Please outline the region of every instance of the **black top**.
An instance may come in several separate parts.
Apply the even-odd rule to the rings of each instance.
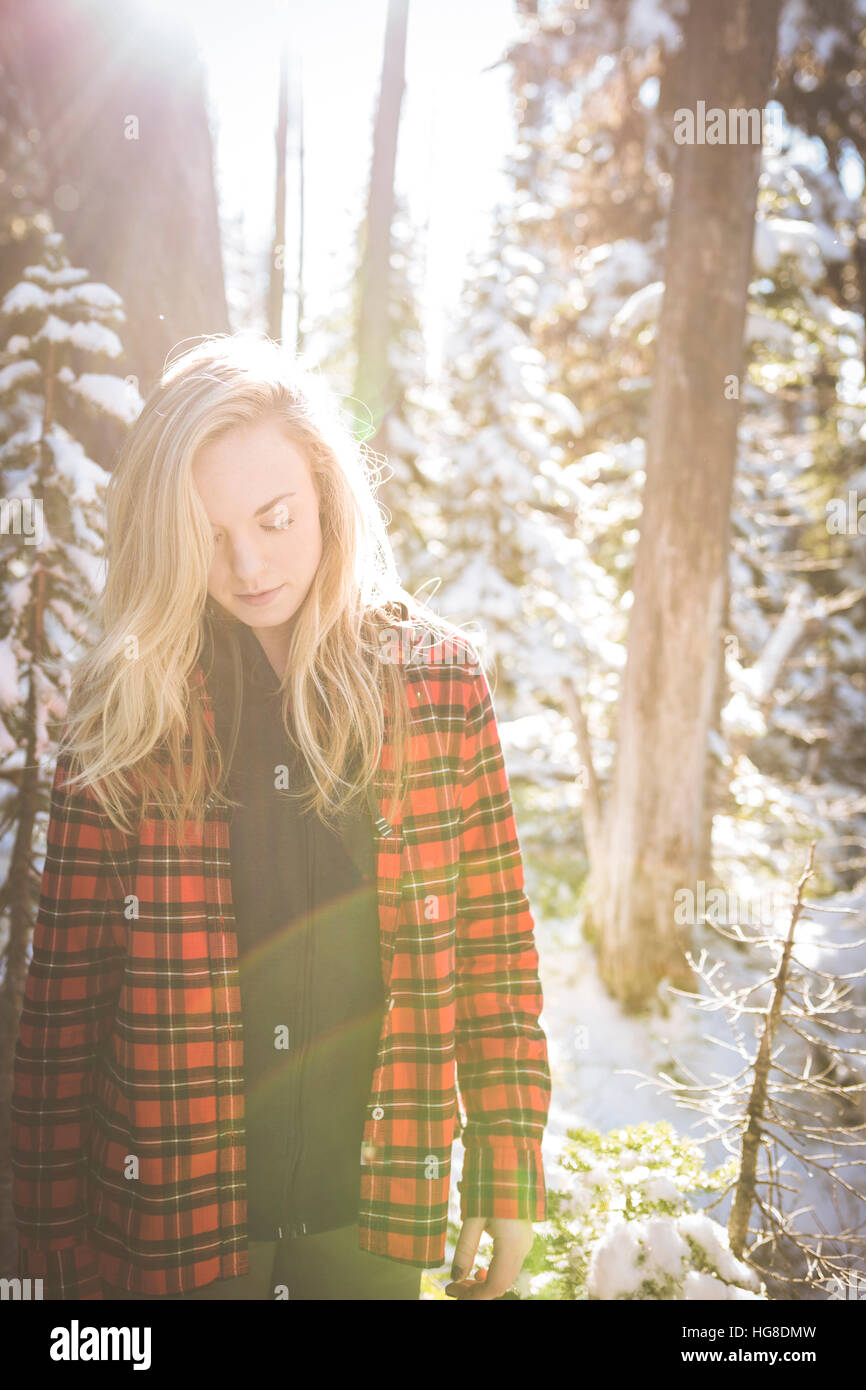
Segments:
[[[350,816],[341,834],[326,828],[314,813],[303,814],[297,805],[297,791],[310,785],[307,767],[287,737],[281,721],[279,681],[252,629],[239,623],[243,671],[242,711],[237,746],[226,786],[228,795],[241,802],[230,821],[231,882],[237,925],[242,1016],[249,1240],[272,1239],[292,1232],[312,1234],[357,1221],[362,1139],[385,1000],[380,964],[373,826],[366,805]],[[208,642],[204,662],[221,747],[226,757],[232,710],[232,675],[226,639],[217,625],[213,650]]]

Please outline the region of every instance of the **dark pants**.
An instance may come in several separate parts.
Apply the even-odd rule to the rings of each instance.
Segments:
[[[172,1300],[270,1300],[288,1295],[289,1300],[419,1300],[421,1269],[358,1248],[358,1228],[356,1224],[327,1232],[263,1242],[249,1241],[249,1274],[216,1281],[185,1294],[157,1295],[129,1292],[104,1285],[105,1298],[111,1300],[167,1299]]]

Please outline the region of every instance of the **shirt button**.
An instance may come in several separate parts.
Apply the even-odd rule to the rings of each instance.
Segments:
[[[384,1109],[380,1106],[376,1106],[372,1111],[372,1118],[375,1120],[381,1120],[384,1116]]]
[[[390,1011],[394,1006],[394,1000],[392,996],[389,1000],[388,1005],[388,1010]]]

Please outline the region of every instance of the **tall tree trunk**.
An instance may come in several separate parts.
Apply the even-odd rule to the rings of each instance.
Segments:
[[[31,659],[25,706],[27,735],[18,790],[16,826],[7,880],[8,938],[4,954],[0,1000],[0,1272],[5,1275],[14,1268],[16,1237],[12,1196],[11,1125],[14,1056],[28,965],[28,951],[33,923],[34,886],[32,879],[33,840],[40,797],[40,772],[37,759],[39,715],[38,676],[43,657],[45,571],[40,562],[34,566],[34,595],[30,609],[28,645]],[[48,352],[44,377],[45,387],[40,444],[40,462],[37,478],[37,495],[44,496],[45,488],[41,485],[51,464],[46,438],[53,421],[55,354],[53,344]]]
[[[707,885],[720,886],[715,884],[713,862],[713,826],[715,812],[725,799],[725,791],[729,788],[730,776],[717,752],[707,747],[707,784],[702,813],[701,837],[697,870],[698,878],[705,881]],[[712,713],[709,728],[722,741],[722,713],[728,694],[728,683],[726,665],[727,645],[731,635],[728,630],[730,623],[730,579],[728,567],[725,569],[725,590],[717,651],[717,672]]]
[[[55,0],[0,0],[0,45],[4,62],[29,98],[40,137],[38,150],[46,168],[52,218],[65,238],[70,261],[111,286],[125,301],[124,357],[115,370],[136,375],[143,395],[160,375],[167,353],[182,340],[229,329],[223,274],[217,192],[203,72],[190,35],[176,15],[160,19],[136,0],[88,0],[87,4],[57,4]],[[81,435],[93,458],[110,460],[121,435],[114,426],[111,445]],[[95,434],[110,428],[104,416]]]
[[[382,71],[376,120],[360,281],[357,333],[357,364],[354,395],[373,414],[373,432],[367,442],[374,450],[390,405],[390,371],[388,367],[391,233],[395,203],[394,184],[400,116],[405,85],[405,63],[409,0],[389,0]]]
[[[298,153],[298,249],[297,272],[296,327],[295,340],[297,352],[302,352],[304,342],[303,327],[304,309],[305,241],[305,162],[303,54],[299,57],[297,88],[298,103],[297,111]]]
[[[268,300],[267,329],[269,337],[276,341],[282,341],[283,304],[285,287],[286,227],[286,173],[288,110],[288,41],[285,33],[281,39],[279,73],[278,115],[275,136],[276,160],[274,237],[271,257]]]
[[[658,336],[643,511],[634,577],[634,600],[619,716],[617,764],[606,820],[604,865],[595,869],[594,911],[601,914],[600,970],[609,990],[631,1010],[647,1005],[662,979],[688,987],[693,979],[684,957],[691,935],[674,922],[674,891],[695,886],[701,845],[708,734],[716,697],[719,640],[724,607],[733,473],[736,454],[737,404],[725,390],[725,378],[742,375],[744,323],[761,152],[760,143],[733,143],[729,143],[681,145],[676,163],[668,235],[665,293]],[[771,82],[780,0],[736,0],[722,8],[713,0],[692,0],[684,28],[682,104],[688,108],[763,109]]]

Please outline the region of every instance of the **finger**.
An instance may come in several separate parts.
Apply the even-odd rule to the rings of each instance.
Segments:
[[[484,1218],[470,1218],[463,1222],[456,1246],[451,1269],[451,1277],[453,1281],[458,1282],[469,1274],[474,1264],[481,1236],[483,1232],[485,1222]]]
[[[486,1296],[481,1291],[485,1288],[488,1270],[481,1267],[471,1276],[447,1285],[445,1291],[450,1296],[462,1300],[478,1299]]]
[[[457,1281],[451,1281],[445,1287],[445,1291],[448,1296],[463,1299],[473,1296],[473,1291],[485,1282],[486,1270],[481,1268],[472,1275]]]
[[[486,1271],[483,1289],[476,1296],[485,1299],[492,1299],[500,1297],[510,1288],[520,1271],[524,1259],[513,1246],[503,1247],[503,1241],[494,1241],[493,1255]]]
[[[465,1279],[453,1279],[451,1283],[445,1285],[445,1292],[449,1298],[469,1298],[473,1297],[474,1290],[478,1288],[478,1275],[474,1275]]]
[[[445,1287],[445,1292],[447,1296],[460,1300],[466,1299],[472,1295],[472,1291],[477,1287],[476,1281],[467,1278],[459,1281],[455,1281],[448,1283]]]

